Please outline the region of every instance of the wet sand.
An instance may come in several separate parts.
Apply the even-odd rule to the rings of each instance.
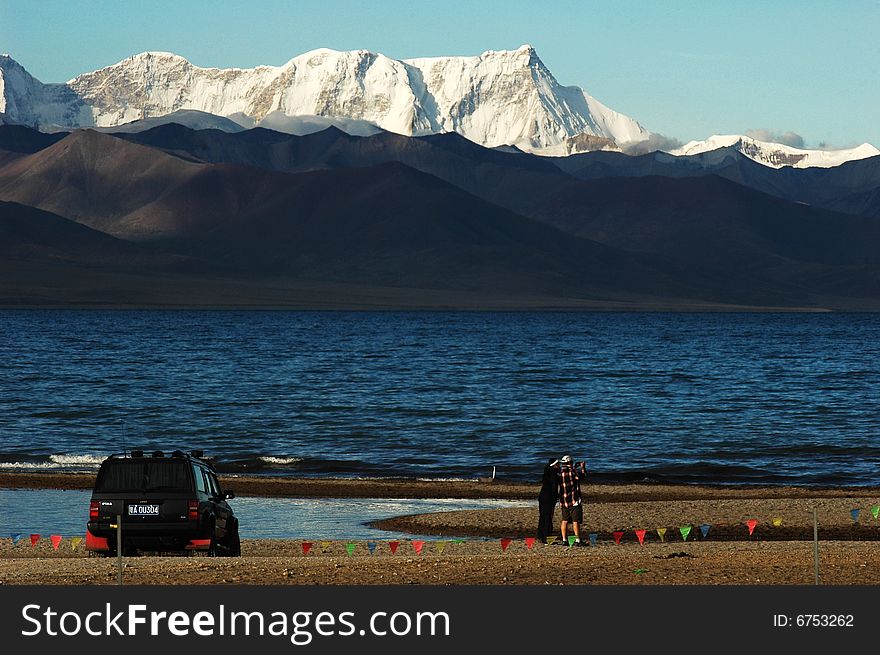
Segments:
[[[126,582],[132,584],[512,584],[811,584],[813,580],[812,510],[818,510],[822,583],[880,585],[880,520],[872,518],[870,507],[880,504],[880,488],[829,489],[625,484],[585,486],[585,533],[597,533],[596,547],[527,546],[523,538],[534,535],[537,508],[457,511],[394,518],[378,522],[378,526],[428,536],[419,555],[413,541],[402,540],[396,554],[391,554],[388,541],[377,540],[373,555],[364,541],[356,541],[350,556],[343,541],[315,542],[306,556],[299,540],[244,540],[242,558],[172,557],[146,556],[126,559]],[[240,494],[283,497],[488,498],[535,499],[538,486],[500,481],[454,481],[295,479],[226,477],[223,484]],[[88,555],[65,540],[56,552],[45,537],[34,548],[26,536],[14,547],[10,538],[0,538],[0,584],[113,584],[116,576],[116,561]],[[94,478],[90,475],[0,474],[0,487],[37,488],[90,488]],[[635,529],[646,529],[644,545],[638,544]],[[850,509],[860,508],[859,522],[852,521]],[[623,531],[619,546],[613,539],[613,531]],[[679,527],[692,526],[685,541]],[[746,521],[758,521],[750,536]],[[698,526],[711,525],[704,539]],[[512,540],[503,552],[500,538]],[[656,528],[667,528],[662,542]],[[451,537],[467,538],[454,544]]]

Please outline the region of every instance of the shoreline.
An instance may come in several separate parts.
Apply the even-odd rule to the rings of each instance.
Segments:
[[[232,490],[239,496],[290,498],[340,498],[473,499],[536,500],[541,484],[499,479],[481,478],[470,480],[437,480],[410,478],[354,478],[227,475],[219,474],[223,490]],[[880,498],[880,486],[835,487],[773,486],[722,484],[691,484],[644,482],[592,483],[588,482],[582,486],[586,503],[629,503],[645,501],[683,501],[833,498]],[[84,490],[93,488],[96,473],[22,472],[0,472],[0,488],[17,489],[35,489]]]
[[[353,478],[227,475],[219,474],[223,490],[231,490],[240,496],[303,498],[364,498],[451,499],[455,498],[474,499],[536,500],[541,484],[499,479],[481,478],[470,480],[437,480],[410,478]],[[835,487],[775,486],[724,484],[693,484],[648,482],[592,483],[588,482],[582,486],[587,502],[610,503],[658,501],[794,498],[880,498],[880,486]],[[28,472],[0,472],[0,488],[17,489],[57,489],[61,490],[92,489],[96,473]]]

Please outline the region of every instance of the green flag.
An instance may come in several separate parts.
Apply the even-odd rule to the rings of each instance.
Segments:
[[[351,556],[353,553],[356,547],[356,543],[347,543],[346,546],[346,550],[348,555]]]
[[[880,505],[873,505],[870,510],[872,515],[874,519],[878,519],[878,514],[880,514]]]
[[[574,542],[575,544],[576,539],[575,535],[568,535],[568,543],[569,547],[573,546]]]
[[[452,542],[455,545],[457,545],[465,542],[467,540],[460,538],[456,538],[458,539],[453,539]]]
[[[679,529],[682,537],[685,542],[693,526],[689,525],[684,525],[686,526],[681,526]]]

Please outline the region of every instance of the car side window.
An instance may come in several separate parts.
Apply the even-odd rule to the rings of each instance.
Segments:
[[[216,497],[221,497],[221,492],[219,482],[215,474],[211,472],[206,472],[206,475],[211,486],[213,495]]]
[[[207,483],[205,479],[204,473],[202,468],[198,466],[193,466],[193,470],[194,474],[196,487],[197,491],[210,495],[209,489]]]

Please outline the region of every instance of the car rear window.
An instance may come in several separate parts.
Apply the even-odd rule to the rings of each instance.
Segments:
[[[187,463],[182,461],[137,461],[127,460],[107,463],[102,467],[97,480],[95,490],[105,492],[148,491],[191,491],[191,486]]]

